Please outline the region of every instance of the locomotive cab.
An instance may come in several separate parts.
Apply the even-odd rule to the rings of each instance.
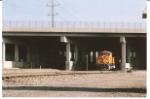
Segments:
[[[113,55],[112,57],[112,52],[104,50],[105,51],[100,51],[98,54],[98,56],[96,62],[97,69],[102,70],[110,70],[115,68],[115,63]]]

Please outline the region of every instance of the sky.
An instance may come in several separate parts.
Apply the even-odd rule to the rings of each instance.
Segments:
[[[54,4],[59,6],[55,6],[54,9],[54,13],[56,14],[54,18],[55,21],[66,21],[85,22],[144,22],[148,21],[146,19],[142,19],[142,14],[146,5],[146,0],[54,0]],[[51,7],[45,6],[47,5],[51,6],[51,0],[3,0],[2,3],[2,20],[34,20],[51,21],[51,16],[49,16],[51,13]]]

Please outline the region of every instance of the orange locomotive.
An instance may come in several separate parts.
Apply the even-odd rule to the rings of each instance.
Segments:
[[[112,52],[104,50],[105,51],[100,51],[98,54],[98,56],[96,60],[96,65],[99,70],[110,70],[115,68],[115,61],[113,55],[112,57]]]

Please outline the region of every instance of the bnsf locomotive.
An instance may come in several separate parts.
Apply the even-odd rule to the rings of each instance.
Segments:
[[[112,52],[104,50],[105,51],[100,51],[98,54],[98,56],[96,60],[96,66],[98,70],[110,70],[115,69],[115,60],[113,56],[112,57]]]

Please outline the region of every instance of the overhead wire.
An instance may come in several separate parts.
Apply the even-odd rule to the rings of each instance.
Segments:
[[[38,11],[36,9],[31,9],[27,7],[24,7],[24,6],[19,6],[20,5],[13,4],[8,2],[4,1],[3,4],[10,6],[9,8],[13,7],[14,10],[20,13],[23,13],[23,12],[29,13],[29,14],[41,15],[41,13],[46,14],[39,10]],[[61,8],[65,11],[64,11],[75,19],[80,21],[81,20],[72,14],[63,7],[60,5]],[[35,2],[33,3],[32,2],[28,2],[28,1],[22,1],[26,3],[30,4],[30,5],[35,4]],[[50,10],[48,14],[50,13]],[[50,0],[49,1],[48,3],[50,2]],[[37,3],[37,2],[36,2]]]
[[[75,19],[81,21],[79,19],[66,10],[61,6],[60,6],[63,10],[71,16],[75,18]]]
[[[35,10],[31,9],[30,9],[26,7],[21,6],[14,4],[6,2],[3,1],[3,5],[5,5],[9,6],[9,7],[14,9],[15,10],[19,12],[19,11],[23,11],[20,13],[24,12],[28,12],[26,13],[32,14],[41,15],[41,13],[46,14],[42,12],[38,10],[38,11],[34,9]]]
[[[62,0],[65,5],[66,3],[67,7],[68,5],[70,9],[71,8],[74,12],[78,13],[78,16],[79,14],[82,18],[84,16],[80,14],[82,13],[80,13],[76,10],[72,8],[74,7],[72,7],[64,0]],[[84,18],[86,17],[85,15]]]
[[[60,18],[66,21],[68,21],[66,19],[59,15],[58,15]]]
[[[69,22],[67,20],[58,14],[58,17],[67,22]],[[75,26],[73,24],[70,25]]]

